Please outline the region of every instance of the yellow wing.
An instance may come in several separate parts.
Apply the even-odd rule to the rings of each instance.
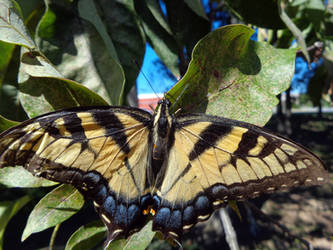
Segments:
[[[167,236],[177,239],[181,238],[183,230],[189,229],[199,221],[207,219],[215,208],[223,206],[230,200],[241,200],[255,197],[264,192],[270,192],[304,184],[321,184],[327,179],[327,173],[323,164],[318,157],[302,147],[284,138],[271,134],[256,126],[223,118],[203,115],[184,115],[175,122],[174,142],[170,152],[163,183],[159,188],[156,195],[160,198],[160,206],[154,219],[153,229],[162,231]]]
[[[0,167],[22,165],[35,175],[63,183],[71,184],[77,188],[87,197],[93,199],[95,206],[110,232],[109,241],[120,235],[126,236],[142,228],[145,222],[143,214],[145,195],[150,196],[146,181],[146,168],[149,163],[148,152],[149,125],[151,120],[151,115],[147,112],[132,108],[119,108],[99,107],[97,108],[79,108],[50,113],[27,121],[16,127],[10,129],[0,135]]]

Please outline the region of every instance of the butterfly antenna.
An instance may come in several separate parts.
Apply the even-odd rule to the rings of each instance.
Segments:
[[[136,65],[138,69],[142,74],[144,78],[145,78],[152,90],[156,96],[158,99],[159,97],[158,95],[152,86],[150,82],[143,71],[141,69],[139,66],[138,62],[135,60],[133,60]]]

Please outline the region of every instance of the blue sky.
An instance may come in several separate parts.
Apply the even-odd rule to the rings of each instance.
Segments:
[[[140,73],[137,79],[137,89],[138,95],[143,94],[153,94],[155,90],[155,92],[159,94],[163,94],[169,90],[176,82],[176,79],[172,79],[166,76],[166,74],[161,70],[159,66],[156,65],[156,61],[160,59],[159,58],[147,42],[146,51],[142,68]],[[151,83],[151,87],[147,81],[147,80]],[[154,90],[151,90],[153,86]],[[144,77],[146,75],[147,79]]]

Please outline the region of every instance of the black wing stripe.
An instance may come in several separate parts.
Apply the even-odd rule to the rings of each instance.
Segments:
[[[66,126],[66,130],[70,132],[72,136],[72,140],[73,139],[76,141],[81,141],[86,139],[86,137],[84,129],[82,126],[82,120],[78,117],[76,113],[73,113],[69,116],[65,116],[63,117],[64,123],[65,128]]]
[[[105,129],[107,135],[110,135],[112,138],[126,155],[130,152],[129,144],[128,146],[127,142],[127,137],[125,133],[123,132],[124,130],[124,126],[115,114],[110,112],[96,112],[91,114],[97,124]]]
[[[254,134],[252,131],[248,130],[248,131],[244,133],[236,151],[232,154],[237,155],[248,155],[249,151],[257,145],[257,141],[258,135]]]
[[[37,120],[42,128],[51,136],[55,138],[57,138],[61,137],[61,134],[59,130],[55,125],[54,122],[58,117],[50,117],[53,119],[47,119],[47,117],[39,119],[37,119]]]
[[[228,126],[222,126],[211,123],[213,124],[210,125],[200,133],[199,137],[202,138],[197,141],[189,155],[189,160],[192,161],[197,158],[204,152],[208,149],[215,145],[223,136],[228,135],[231,131],[233,127],[232,126],[226,127]]]

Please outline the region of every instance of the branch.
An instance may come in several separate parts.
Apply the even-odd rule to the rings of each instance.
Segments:
[[[226,240],[231,250],[239,250],[239,246],[237,241],[237,237],[236,233],[232,224],[226,208],[222,208],[220,209],[219,210],[219,216],[222,223],[223,228],[225,233]]]

